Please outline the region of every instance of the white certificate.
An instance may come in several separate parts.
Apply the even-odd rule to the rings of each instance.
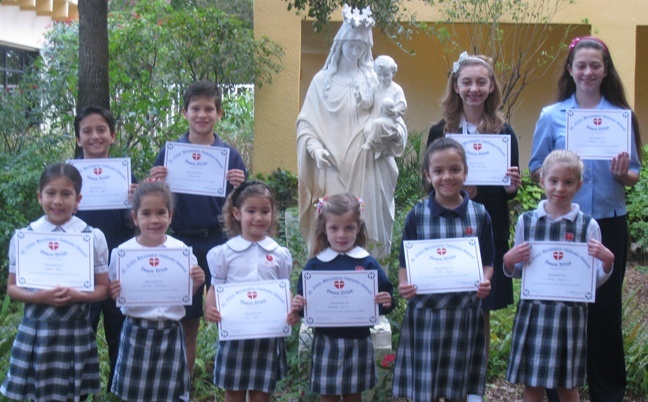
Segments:
[[[302,271],[303,294],[306,301],[304,308],[305,323],[310,326],[319,327],[373,326],[378,322],[379,308],[374,298],[378,291],[378,273],[374,270],[360,271]]]
[[[219,340],[229,340],[283,337],[291,335],[291,327],[287,322],[287,316],[290,310],[290,287],[288,279],[257,282],[224,284],[215,286],[216,307],[222,316],[219,325]]]
[[[417,294],[423,294],[477,291],[479,283],[483,281],[483,270],[478,239],[475,237],[451,238],[431,240],[405,240],[404,245],[408,282],[416,286]]]
[[[67,160],[66,162],[75,166],[79,171],[82,177],[82,188],[81,190],[82,198],[79,204],[79,210],[130,209],[130,203],[128,199],[128,193],[131,182],[131,162],[129,158],[107,158],[105,159],[75,159]]]
[[[531,247],[531,258],[524,266],[522,274],[521,299],[568,301],[593,303],[595,299],[596,281],[596,273],[594,267],[594,257],[588,255],[587,243],[559,242],[532,242]]]
[[[158,248],[154,249],[118,249],[117,256],[117,278],[120,282],[121,290],[116,302],[117,306],[163,306],[192,305],[193,284],[190,274],[192,266],[191,259],[192,253],[190,248]]]
[[[468,168],[467,180],[463,183],[466,185],[486,185],[495,186],[510,185],[510,177],[506,175],[507,170],[511,165],[511,144],[509,135],[489,134],[471,134],[467,135],[459,134],[447,134],[446,136],[455,140],[462,144],[466,153]]]
[[[41,289],[50,289],[58,286],[67,287],[89,292],[94,291],[94,260],[93,237],[92,233],[37,232],[22,229],[16,231],[16,282],[19,287]]]
[[[573,151],[579,155],[581,159],[610,160],[622,152],[632,153],[631,130],[631,110],[625,110],[569,109],[567,113],[566,128],[566,149]]]
[[[229,148],[206,146],[175,142],[167,142],[166,147],[164,164],[168,170],[166,180],[172,192],[221,197],[225,197],[227,183],[226,176],[229,160]]]

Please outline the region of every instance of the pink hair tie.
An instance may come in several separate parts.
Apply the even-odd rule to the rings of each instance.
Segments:
[[[577,37],[572,40],[569,46],[569,53],[571,54],[578,43],[584,40],[588,40],[593,41],[601,45],[602,46],[604,51],[609,54],[609,53],[608,49],[606,45],[601,39],[591,36],[585,36],[583,37]]]
[[[316,209],[317,215],[321,215],[322,211],[322,209],[326,203],[328,198],[328,196],[324,196],[324,197],[318,199],[318,202],[315,203],[314,206]]]

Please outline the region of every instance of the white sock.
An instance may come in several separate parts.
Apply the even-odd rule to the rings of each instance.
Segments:
[[[479,395],[469,394],[467,398],[467,402],[483,402],[483,400],[481,396]]]

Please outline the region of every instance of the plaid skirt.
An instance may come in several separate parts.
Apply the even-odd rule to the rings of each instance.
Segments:
[[[255,339],[224,341],[219,341],[215,357],[214,374],[214,384],[220,388],[233,391],[251,390],[270,393],[275,390],[277,382],[287,375],[287,360],[283,338],[265,338],[263,339]]]
[[[189,400],[190,380],[186,359],[184,334],[179,322],[170,320],[162,321],[154,321],[127,317],[123,326],[120,342],[120,347],[111,391],[120,398],[127,401],[154,401],[159,402],[168,401]]]
[[[587,350],[587,303],[528,300],[521,300],[518,305],[515,321],[509,361],[506,378],[510,383],[520,383],[534,387],[549,388],[565,387],[569,389],[585,385]]]
[[[1,387],[0,392],[10,399],[40,401],[80,401],[82,396],[100,392],[99,362],[95,336],[89,321],[89,304],[72,304],[61,308],[43,304],[25,304],[24,316],[17,333],[10,356],[9,370]]]
[[[448,399],[466,399],[467,394],[483,395],[485,387],[487,361],[486,357],[483,314],[476,293],[448,293],[416,296],[409,300],[403,321],[394,369],[393,396],[404,397],[412,401],[425,402],[444,397]]]
[[[326,395],[339,395],[357,393],[373,388],[376,383],[376,372],[373,345],[370,337],[359,339],[349,339],[339,338],[317,333],[316,328],[312,349],[312,359],[310,379],[311,389],[314,393]]]

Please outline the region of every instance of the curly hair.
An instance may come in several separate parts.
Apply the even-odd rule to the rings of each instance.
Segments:
[[[272,212],[271,224],[267,234],[271,236],[275,236],[278,225],[278,214],[276,208],[276,203],[273,194],[268,185],[260,181],[245,181],[230,193],[223,208],[223,213],[221,219],[224,229],[229,239],[242,234],[242,230],[240,222],[235,218],[234,213],[235,208],[240,210],[246,200],[252,197],[265,197],[270,201]]]

